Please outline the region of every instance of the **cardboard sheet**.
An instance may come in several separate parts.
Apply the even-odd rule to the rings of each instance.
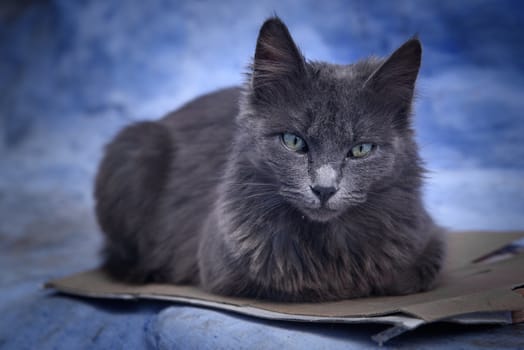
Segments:
[[[524,232],[503,233],[499,232],[464,232],[448,234],[448,253],[442,278],[437,288],[428,292],[404,296],[364,298],[323,303],[281,303],[220,296],[207,293],[196,287],[160,284],[134,285],[125,284],[111,279],[102,271],[97,269],[48,282],[46,286],[72,295],[100,298],[135,299],[139,298],[167,300],[225,310],[267,319],[310,322],[333,322],[352,323],[375,322],[392,324],[396,326],[378,335],[375,340],[382,342],[408,329],[413,329],[425,323],[443,320],[464,323],[509,323],[521,320],[521,316],[524,311],[524,254],[515,254],[500,260],[487,263],[474,263],[479,259],[524,236]]]

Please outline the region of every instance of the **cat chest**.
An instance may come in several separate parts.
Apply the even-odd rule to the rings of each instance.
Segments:
[[[257,284],[288,293],[300,293],[304,291],[316,291],[320,293],[356,295],[367,292],[375,284],[393,274],[398,262],[390,252],[394,251],[400,253],[401,247],[385,242],[371,249],[368,245],[347,247],[332,241],[331,245],[324,242],[311,242],[279,237],[280,239],[273,240],[259,241],[248,251],[245,261],[249,261],[249,278],[256,280]]]

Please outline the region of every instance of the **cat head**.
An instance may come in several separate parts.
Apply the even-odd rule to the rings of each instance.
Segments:
[[[241,111],[237,120],[240,132],[237,139],[252,166],[264,173],[264,177],[274,185],[276,194],[313,221],[325,222],[335,218],[352,206],[365,205],[370,195],[384,190],[409,173],[417,177],[420,170],[417,152],[410,125],[410,114],[414,88],[421,60],[421,45],[416,37],[406,42],[387,59],[367,59],[348,66],[306,61],[293,40],[286,26],[277,18],[271,18],[264,23],[260,30],[253,62],[241,103]]]

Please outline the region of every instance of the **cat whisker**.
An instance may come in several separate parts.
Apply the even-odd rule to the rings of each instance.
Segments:
[[[247,200],[256,198],[265,197],[274,194],[270,192],[267,193],[257,193],[242,197],[243,200]]]
[[[366,200],[367,196],[364,195],[360,196],[354,196],[348,195],[350,196],[343,196],[342,195],[341,200],[345,201],[349,201],[353,203],[364,203]]]
[[[281,188],[279,192],[281,193],[288,194],[297,195],[302,196],[302,192],[295,190],[285,188]]]
[[[247,186],[253,186],[268,187],[272,187],[276,188],[279,187],[278,185],[266,183],[228,183],[228,185],[235,186],[240,186],[238,187]]]
[[[257,214],[257,217],[256,222],[263,224],[267,223],[267,221],[274,213],[277,209],[280,209],[284,207],[282,202],[276,201],[274,202],[269,204],[269,206],[266,202],[265,205],[257,207],[255,210]]]

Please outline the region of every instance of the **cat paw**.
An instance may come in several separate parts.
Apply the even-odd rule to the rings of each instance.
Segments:
[[[391,283],[390,287],[386,289],[386,294],[395,295],[401,295],[417,293],[427,291],[433,289],[438,282],[438,275],[441,269],[443,263],[445,250],[443,241],[439,237],[432,240],[428,245],[424,251],[414,263],[406,269],[400,272]]]

